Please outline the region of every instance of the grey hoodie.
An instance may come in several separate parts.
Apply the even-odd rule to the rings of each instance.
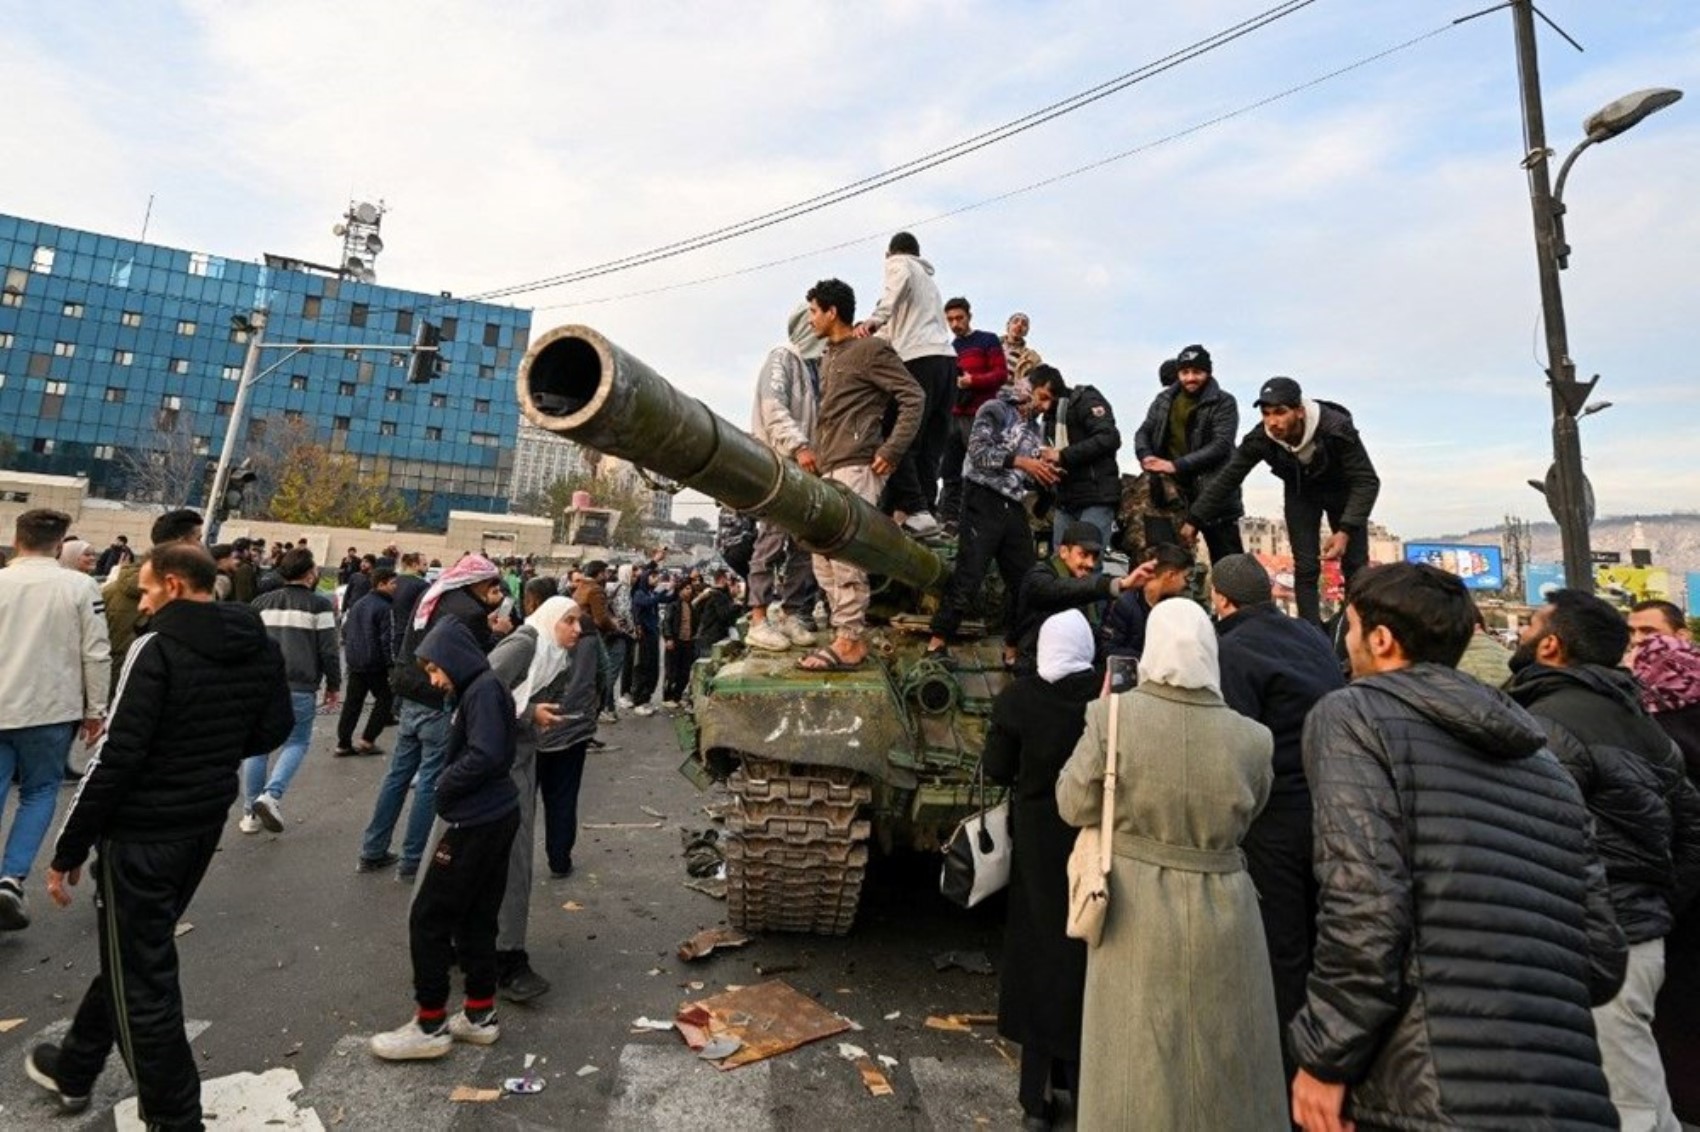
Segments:
[[[867,320],[883,337],[887,338],[904,362],[931,356],[955,357],[953,335],[944,319],[943,301],[933,278],[933,267],[928,261],[917,256],[898,253],[887,255],[884,262],[884,282],[882,296]]]
[[[824,353],[825,342],[814,335],[807,318],[808,309],[805,304],[792,314],[789,325],[789,340],[773,348],[766,357],[757,384],[755,403],[750,432],[753,436],[782,456],[793,457],[797,449],[810,443],[814,436],[819,400],[819,360]]]

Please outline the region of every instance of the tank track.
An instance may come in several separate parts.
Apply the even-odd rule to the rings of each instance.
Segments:
[[[732,924],[743,931],[780,931],[832,935],[847,934],[854,921],[869,856],[870,821],[857,815],[872,799],[871,784],[857,772],[843,768],[803,766],[745,756],[727,782],[735,804],[726,821],[731,837],[726,846],[728,918]]]

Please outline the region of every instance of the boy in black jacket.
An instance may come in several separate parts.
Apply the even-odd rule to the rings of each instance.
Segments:
[[[497,986],[496,937],[511,848],[519,822],[518,796],[510,774],[515,755],[516,711],[512,695],[491,668],[472,632],[456,619],[443,620],[426,635],[416,654],[433,687],[453,704],[448,754],[436,784],[435,809],[448,826],[429,861],[411,909],[409,929],[417,1012],[407,1024],[371,1039],[372,1053],[385,1060],[431,1059],[445,1055],[456,1040],[487,1046],[500,1037],[494,1004]],[[457,960],[465,976],[465,1007],[451,1018],[446,1015],[450,965]]]

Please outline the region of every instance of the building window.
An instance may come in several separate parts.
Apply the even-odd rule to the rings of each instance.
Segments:
[[[85,308],[84,304],[76,302],[66,302],[63,306],[62,311],[62,315],[66,317],[79,319],[85,316]]]
[[[133,351],[121,349],[115,349],[113,352],[112,362],[116,365],[123,366],[131,366],[134,362],[134,355]]]
[[[363,328],[367,325],[369,309],[368,303],[352,303],[350,310],[350,327]]]
[[[232,410],[232,402],[220,401],[215,404],[215,417],[228,417]]]
[[[35,247],[32,258],[30,271],[46,275],[51,273],[55,262],[56,252],[54,248],[43,245]]]
[[[176,411],[182,409],[182,398],[178,395],[167,394],[162,397],[161,404],[162,409]]]
[[[54,356],[65,358],[71,358],[75,356],[76,351],[76,347],[74,343],[61,341],[56,341],[54,345]]]
[[[115,454],[113,446],[108,444],[100,444],[93,447],[93,455],[95,459],[108,460],[113,459]]]
[[[425,429],[425,438],[430,441],[440,441],[442,438],[442,429],[437,426],[427,426]]]
[[[292,423],[300,423],[303,419],[303,413],[299,410],[285,410],[283,414],[285,420]]]
[[[400,368],[408,365],[409,359],[409,354],[402,352],[391,352],[390,359],[392,366]]]
[[[340,396],[354,396],[357,390],[355,383],[343,381],[339,383],[338,391]]]
[[[290,379],[290,389],[296,391],[305,391],[308,387],[308,378],[304,375],[292,375]]]
[[[322,301],[320,296],[307,295],[303,297],[302,318],[307,319],[316,319],[320,317]]]
[[[210,437],[198,436],[193,439],[192,446],[192,450],[193,454],[202,456],[210,454]]]
[[[220,257],[212,256],[206,253],[191,253],[188,270],[191,275],[202,276],[213,278],[222,278],[224,271],[225,261]]]
[[[473,407],[475,413],[483,414],[490,412],[491,401],[483,399],[474,400]]]
[[[477,446],[494,447],[498,446],[498,440],[495,434],[475,431],[471,433],[471,443]]]
[[[107,403],[122,403],[125,401],[126,391],[122,387],[110,386],[105,389],[104,400]]]
[[[398,388],[391,388],[385,389],[384,398],[385,402],[394,403],[399,403],[402,399],[402,391]]]
[[[239,381],[242,374],[242,367],[237,365],[225,365],[221,371],[221,375],[224,380],[233,381]]]
[[[495,375],[495,367],[487,364],[479,365],[478,373],[479,379],[494,379]]]
[[[371,379],[375,372],[375,363],[368,360],[364,360],[359,363],[357,371],[357,380],[362,381],[367,381]]]
[[[0,294],[0,306],[15,308],[22,306],[22,293],[9,287]]]
[[[429,400],[429,406],[435,409],[446,408],[448,403],[447,394],[439,393],[431,393]]]
[[[484,329],[484,333],[483,344],[488,347],[497,347],[500,343],[500,326],[495,323],[487,323]]]
[[[120,321],[123,326],[131,328],[139,328],[142,324],[142,316],[140,312],[134,311],[122,311]]]
[[[458,319],[452,315],[442,319],[440,326],[440,336],[443,341],[454,341],[458,331]]]
[[[10,298],[20,297],[28,287],[28,274],[23,268],[9,268],[6,273],[4,292]],[[17,305],[15,302],[8,305]]]
[[[12,348],[14,341],[14,335],[9,332],[0,332],[0,348]]]
[[[395,333],[406,334],[412,332],[413,322],[413,316],[411,311],[402,310],[396,313],[395,328]]]
[[[67,382],[55,380],[56,381],[48,381],[45,386],[45,392],[47,395],[64,396],[68,390]]]
[[[252,333],[250,329],[245,326],[236,326],[231,329],[230,340],[235,343],[247,343],[250,339]]]
[[[358,361],[360,357],[360,350],[351,348],[344,351],[343,357],[345,361]]]
[[[194,336],[198,330],[198,323],[188,320],[180,320],[177,324],[177,334],[185,336]]]
[[[189,363],[187,359],[177,358],[169,360],[168,368],[171,373],[181,375],[186,375],[189,371]]]
[[[337,416],[333,418],[333,431],[348,431],[351,426],[351,418],[347,416]]]
[[[396,422],[390,421],[381,421],[379,427],[379,435],[384,436],[395,436],[397,433],[397,427]]]
[[[20,491],[0,491],[0,502],[11,503],[28,503],[32,495],[28,492]]]
[[[32,452],[39,454],[52,454],[55,450],[56,444],[55,439],[38,437],[33,439]],[[51,264],[51,258],[48,263]]]

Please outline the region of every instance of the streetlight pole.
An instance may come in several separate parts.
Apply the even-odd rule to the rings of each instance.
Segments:
[[[1552,192],[1538,68],[1533,0],[1512,0],[1524,121],[1527,169],[1534,227],[1553,416],[1552,435],[1554,471],[1547,494],[1549,507],[1558,525],[1561,538],[1566,587],[1594,592],[1586,487],[1577,418],[1594,384],[1579,385],[1570,356],[1560,277],[1560,258],[1563,251],[1558,214]]]
[[[243,367],[228,421],[208,501],[209,535],[216,535],[217,527],[222,525],[225,497],[228,489],[236,446],[245,420],[252,389],[258,379],[258,370],[267,312],[257,309],[247,319],[249,335]]]

